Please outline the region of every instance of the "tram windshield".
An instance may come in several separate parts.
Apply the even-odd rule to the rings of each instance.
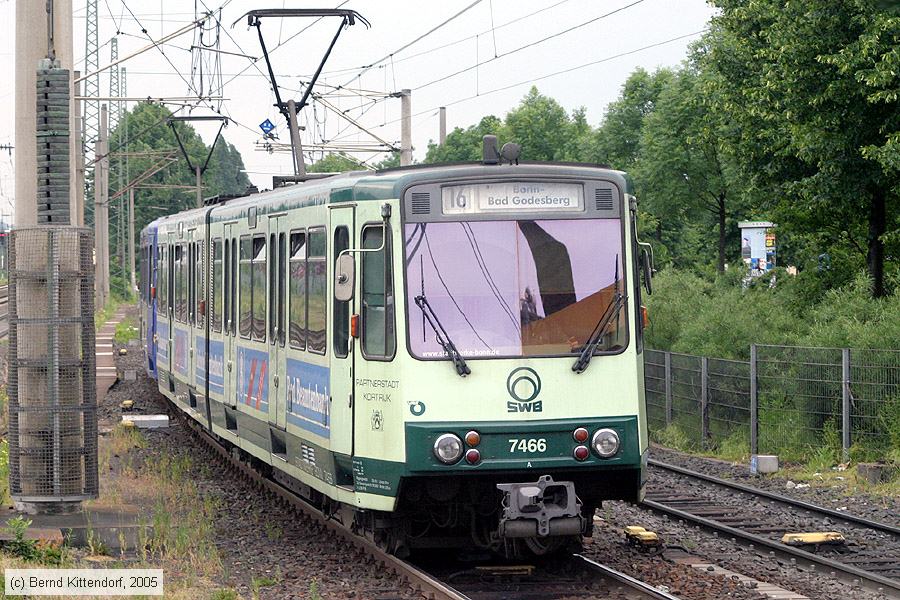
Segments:
[[[404,233],[407,268],[406,286],[410,350],[416,358],[447,358],[447,353],[442,347],[414,299],[423,296],[461,355],[467,358],[574,355],[580,352],[617,291],[624,295],[621,221],[617,219],[559,219],[555,220],[477,221],[406,224]],[[607,334],[602,339],[596,351],[618,351],[626,344],[624,309],[612,321]]]

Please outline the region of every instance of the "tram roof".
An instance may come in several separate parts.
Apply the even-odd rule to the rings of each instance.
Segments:
[[[217,205],[201,207],[162,217],[149,224],[159,226],[175,221],[203,222],[208,211],[212,211],[211,217],[214,221],[239,217],[255,206],[263,214],[296,207],[352,202],[375,201],[399,198],[405,189],[413,185],[451,180],[468,180],[523,177],[533,179],[537,177],[591,179],[603,178],[614,182],[627,193],[633,194],[633,184],[627,173],[596,164],[552,162],[523,162],[517,165],[485,165],[480,162],[465,162],[406,166],[372,171],[350,171],[229,200]]]

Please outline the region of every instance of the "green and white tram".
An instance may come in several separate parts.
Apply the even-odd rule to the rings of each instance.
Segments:
[[[626,174],[590,165],[472,163],[346,173],[234,199],[159,219],[143,231],[143,320],[149,372],[158,379],[160,391],[219,440],[271,468],[272,476],[327,512],[400,554],[422,546],[476,546],[507,553],[545,553],[591,533],[593,511],[605,500],[641,498],[648,445],[643,386],[641,276],[649,290],[650,260],[636,240],[636,203]]]

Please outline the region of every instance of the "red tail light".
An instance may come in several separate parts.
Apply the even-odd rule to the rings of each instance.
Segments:
[[[359,314],[353,314],[350,318],[350,333],[351,337],[355,338],[359,337]]]

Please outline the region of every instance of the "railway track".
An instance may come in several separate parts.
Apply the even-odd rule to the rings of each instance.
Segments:
[[[651,468],[682,479],[681,491],[678,485],[665,485],[665,491],[649,491],[642,504],[651,510],[700,527],[801,566],[833,575],[847,581],[856,582],[868,589],[881,592],[892,598],[900,598],[900,528],[816,505],[650,459]],[[780,542],[783,534],[810,531],[840,531],[847,540],[846,546],[794,547]],[[716,489],[723,489],[737,494],[724,501],[709,493],[709,483]],[[683,491],[684,486],[701,485],[707,489]]]
[[[433,600],[489,600],[505,598],[534,599],[591,597],[616,598],[631,600],[678,600],[678,598],[653,586],[578,554],[565,557],[562,569],[571,579],[559,580],[560,571],[543,567],[524,567],[529,571],[518,576],[505,568],[488,566],[474,569],[470,573],[460,572],[436,574],[387,553],[370,541],[357,535],[339,522],[329,519],[291,491],[263,475],[228,451],[191,419],[185,416],[167,401],[172,413],[214,452],[220,461],[234,474],[245,479],[321,531],[331,533],[350,544],[376,563],[398,576],[425,598]]]
[[[526,564],[484,564],[478,563],[474,566],[444,560],[432,565],[425,563],[422,567],[436,578],[453,586],[456,590],[472,600],[503,600],[511,598],[518,600],[546,600],[556,598],[574,599],[579,598],[609,598],[635,600],[678,600],[675,596],[579,554],[565,555]]]

